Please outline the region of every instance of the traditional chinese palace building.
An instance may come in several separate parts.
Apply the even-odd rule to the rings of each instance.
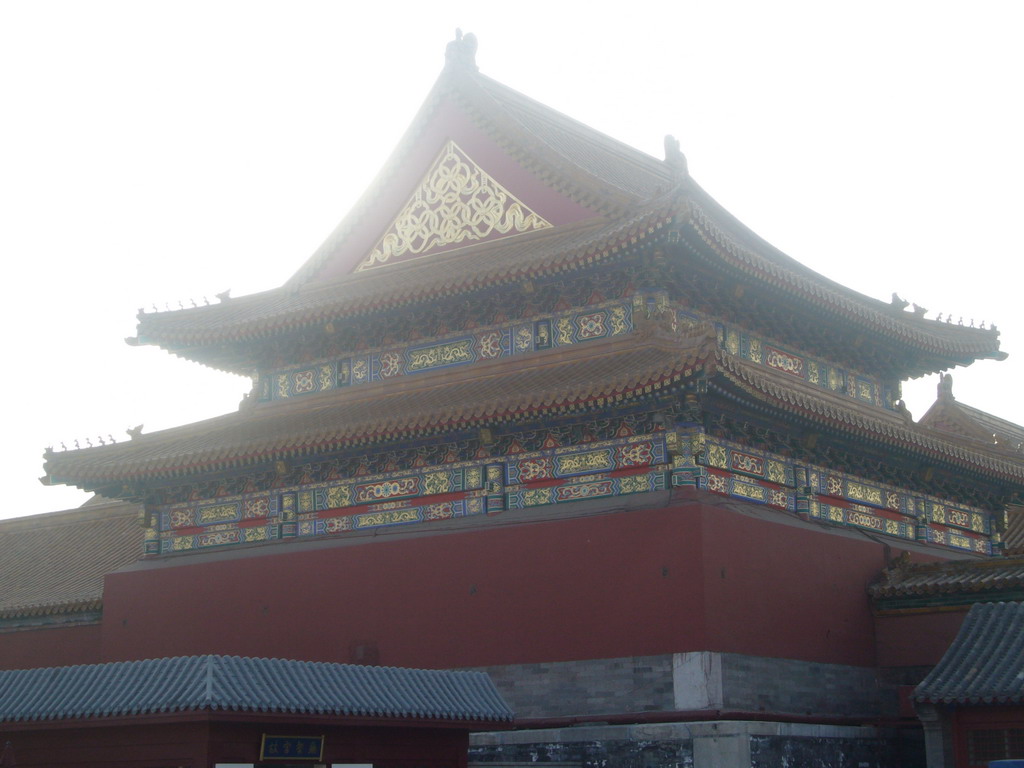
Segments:
[[[923,766],[923,735],[906,696],[953,642],[968,606],[901,606],[866,591],[892,563],[1001,562],[1007,505],[1020,502],[1024,476],[1019,443],[987,439],[983,411],[950,407],[916,424],[901,402],[901,381],[1003,356],[996,331],[949,324],[842,287],[777,251],[723,209],[690,177],[678,144],[669,138],[663,160],[627,147],[478,73],[469,35],[450,44],[443,74],[375,182],[323,245],[281,288],[182,311],[139,314],[136,344],[156,345],[190,361],[253,377],[253,388],[236,413],[99,447],[46,453],[45,482],[75,485],[121,503],[78,512],[65,520],[86,540],[97,529],[139,547],[121,562],[92,566],[98,581],[80,610],[60,607],[61,586],[1,614],[0,655],[9,669],[214,655],[362,665],[486,671],[516,713],[516,730],[474,735],[470,762],[726,767],[788,764]],[[39,546],[75,547],[76,535],[38,536]],[[124,531],[120,521],[137,516],[143,527]]]

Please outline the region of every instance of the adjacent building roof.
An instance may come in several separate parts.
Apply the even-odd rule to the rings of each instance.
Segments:
[[[920,420],[920,424],[927,427],[1015,457],[1017,461],[1024,460],[1024,427],[958,401],[952,393],[953,376],[946,374],[941,377],[935,402]]]
[[[980,560],[968,559],[923,563],[912,563],[906,560],[897,560],[884,571],[880,579],[869,587],[869,594],[878,610],[890,610],[963,605],[1004,600],[1024,600],[1024,555]]]
[[[208,655],[53,668],[0,671],[0,722],[27,722],[201,711],[292,713],[409,720],[510,722],[514,716],[488,676],[482,672],[425,670]]]
[[[971,608],[956,638],[939,663],[915,690],[914,697],[918,702],[936,704],[1019,704],[1024,702],[1024,602],[978,603]]]
[[[109,501],[84,506],[79,509],[0,521],[0,621],[20,618],[71,614],[98,610],[101,602],[104,575],[133,562],[142,555],[144,530],[139,524],[139,506],[122,502]]]

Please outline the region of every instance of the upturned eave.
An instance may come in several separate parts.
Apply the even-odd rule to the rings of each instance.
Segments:
[[[351,448],[463,432],[494,424],[558,416],[635,402],[679,385],[715,361],[713,329],[702,327],[690,335],[668,334],[653,325],[644,333],[534,354],[525,359],[503,359],[396,379],[287,400],[260,403],[211,420],[140,436],[129,442],[47,454],[44,468],[49,482],[130,494],[138,484],[169,482],[179,478],[269,466],[275,461],[329,454]]]

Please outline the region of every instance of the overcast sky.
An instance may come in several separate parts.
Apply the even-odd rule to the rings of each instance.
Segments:
[[[78,506],[86,494],[39,485],[44,446],[114,436],[141,422],[148,432],[233,410],[250,383],[150,349],[125,346],[139,307],[189,305],[229,288],[235,296],[280,285],[305,261],[369,183],[426,95],[443,64],[444,49],[457,26],[478,36],[480,71],[658,158],[666,132],[679,137],[693,176],[732,213],[777,247],[831,278],[885,301],[894,292],[937,313],[998,324],[1009,360],[954,371],[954,392],[960,400],[1023,423],[1021,397],[1024,327],[1019,312],[1024,118],[1022,99],[1024,2],[825,2],[518,3],[161,2],[63,2],[0,0],[0,249],[6,274],[3,310],[7,337],[2,382],[7,415],[3,442],[4,518]],[[919,418],[934,398],[934,376],[904,389],[912,411]]]

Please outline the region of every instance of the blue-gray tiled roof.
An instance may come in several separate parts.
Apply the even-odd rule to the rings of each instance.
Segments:
[[[939,663],[917,688],[913,697],[918,701],[939,704],[990,704],[1021,703],[1024,699],[1024,603],[1007,602],[1003,603],[978,603],[971,608],[956,638]]]
[[[463,721],[510,721],[514,716],[486,674],[478,672],[423,670],[210,655],[64,667],[0,671],[0,722],[32,721],[212,710]]]

